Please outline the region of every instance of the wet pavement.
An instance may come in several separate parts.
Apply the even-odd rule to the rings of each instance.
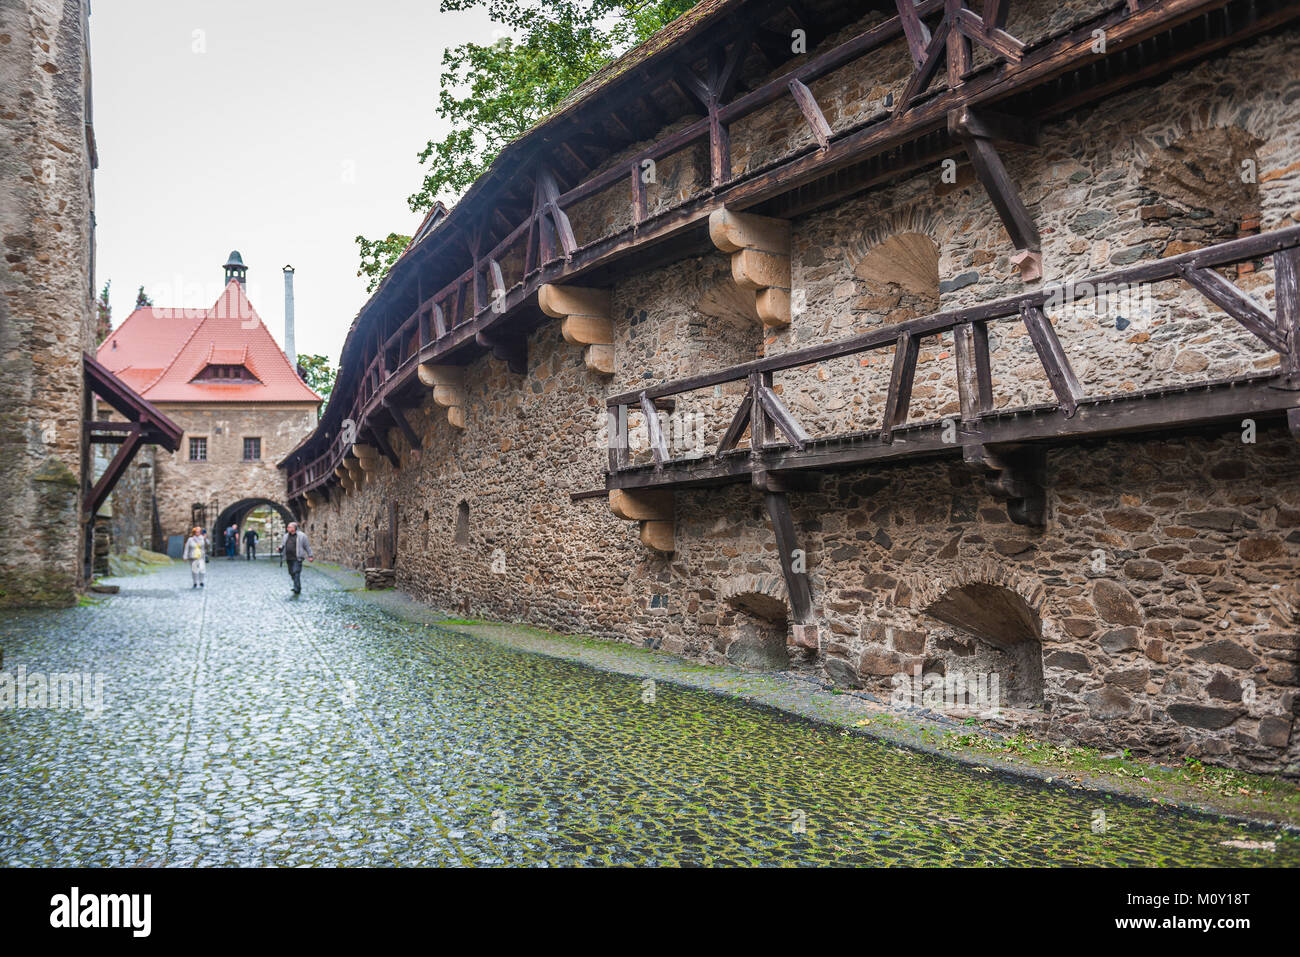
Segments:
[[[74,610],[12,613],[0,626],[4,673],[34,675],[103,675],[102,710],[86,681],[80,708],[10,707],[0,713],[0,865],[175,865],[624,864],[1300,864],[1300,837],[990,774],[707,692],[612,674],[392,616],[309,566],[301,598],[290,597],[288,575],[273,561],[210,564],[207,588],[193,591],[183,564],[121,581],[122,593]]]

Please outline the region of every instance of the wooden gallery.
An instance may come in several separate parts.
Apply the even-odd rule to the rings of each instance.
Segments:
[[[1046,737],[1261,770],[1300,773],[1296,712],[1300,541],[1300,3],[1277,0],[800,0],[708,0],[580,86],[556,111],[508,147],[450,211],[438,208],[351,325],[334,393],[315,432],[283,460],[289,499],[322,558],[391,571],[397,586],[444,610],[645,644],[711,663],[791,670],[888,698],[899,677],[998,678],[998,723]]]

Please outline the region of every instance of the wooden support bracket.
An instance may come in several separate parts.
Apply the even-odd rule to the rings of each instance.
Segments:
[[[475,338],[478,345],[488,349],[495,358],[505,363],[512,373],[519,375],[527,375],[527,345],[526,340],[516,337],[499,336],[480,331]]]
[[[782,492],[764,492],[764,499],[777,543],[779,558],[787,587],[792,617],[796,624],[806,623],[811,619],[812,610],[811,591],[806,570],[806,554],[800,548],[795,532],[787,495]]]
[[[754,291],[757,314],[764,327],[777,328],[788,326],[791,320],[790,297],[791,283],[791,235],[789,221],[717,208],[709,216],[710,237],[717,248],[731,255],[733,280],[740,289]]]
[[[538,305],[546,315],[562,320],[561,334],[568,343],[584,346],[584,364],[590,370],[602,375],[614,375],[613,323],[611,319],[610,292],[602,289],[544,284],[538,288]]]
[[[442,365],[425,363],[418,366],[417,375],[422,384],[433,390],[433,400],[435,404],[448,410],[448,421],[453,427],[464,430],[465,426],[464,409],[467,403],[464,387],[465,369],[461,366]]]
[[[1017,251],[1011,258],[1025,282],[1040,280],[1042,275],[1041,239],[1036,226],[991,139],[983,134],[998,126],[1007,127],[1008,121],[996,121],[964,108],[949,117],[949,124],[964,145],[979,180],[993,204]]]
[[[609,492],[610,508],[619,519],[640,522],[639,534],[641,543],[659,553],[671,554],[675,549],[674,494],[669,490],[648,490],[636,491],[617,489]]]

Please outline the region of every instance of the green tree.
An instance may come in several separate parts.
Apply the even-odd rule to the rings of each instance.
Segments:
[[[337,369],[332,367],[327,356],[312,354],[299,354],[298,359],[298,365],[305,382],[324,399],[328,400],[334,386],[337,373]]]
[[[137,295],[135,306],[136,309],[147,307],[151,307],[153,304],[152,298],[147,295],[143,286],[140,286]]]
[[[693,6],[696,0],[440,0],[443,12],[486,8],[491,18],[512,34],[487,45],[467,43],[444,51],[436,115],[448,122],[451,132],[440,140],[429,140],[417,158],[427,169],[420,189],[407,199],[412,212],[428,211],[437,199],[454,199],[481,175],[504,147],[549,113],[586,78]],[[410,240],[393,233],[383,240],[356,239],[363,257],[358,274],[370,277],[369,291],[373,290]]]
[[[367,292],[373,292],[410,242],[411,237],[391,232],[386,238],[372,241],[361,235],[355,236],[355,241],[360,247],[361,263],[357,276],[368,276]]]
[[[111,307],[109,299],[111,280],[105,282],[105,283],[95,304],[96,312],[96,344],[102,344],[111,332]]]

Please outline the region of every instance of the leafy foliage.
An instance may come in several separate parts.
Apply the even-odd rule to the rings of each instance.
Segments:
[[[312,354],[299,354],[298,359],[298,364],[307,385],[319,394],[323,399],[328,400],[334,386],[338,370],[332,367],[327,356]]]
[[[386,238],[378,240],[369,240],[360,234],[354,238],[360,249],[361,262],[357,275],[370,277],[367,286],[367,293],[373,292],[410,242],[411,237],[391,232]]]
[[[463,192],[484,172],[503,148],[549,113],[584,80],[693,6],[696,0],[440,0],[443,12],[482,8],[510,34],[488,44],[467,43],[444,51],[437,115],[448,122],[451,132],[441,139],[428,141],[418,158],[427,169],[420,189],[407,199],[412,212],[428,211],[439,198],[451,199]],[[362,263],[358,275],[370,276],[369,292],[374,289],[400,253],[398,234],[383,240],[355,239],[361,248]]]
[[[140,286],[137,295],[135,306],[136,309],[153,306],[153,300],[147,295],[143,286]]]

